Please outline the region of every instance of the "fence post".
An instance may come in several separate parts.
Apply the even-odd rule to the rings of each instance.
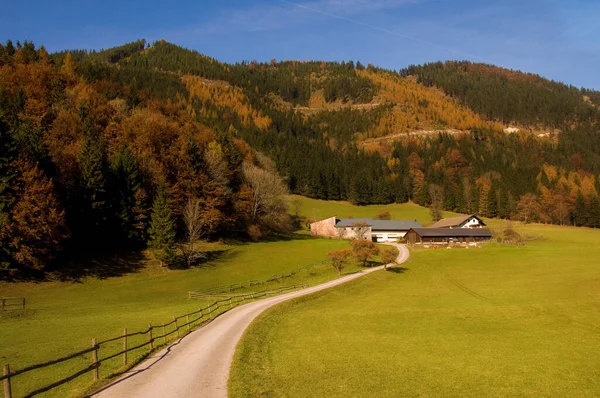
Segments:
[[[95,348],[92,352],[92,364],[94,365],[93,372],[93,381],[97,381],[99,378],[99,373],[98,352],[98,348],[96,342],[96,338],[92,338],[92,347]]]
[[[26,302],[26,298],[23,298],[22,303],[22,309],[25,309]]]
[[[190,330],[189,315],[190,314],[186,314],[186,318],[187,328],[188,332]]]
[[[209,313],[209,319],[213,320],[212,319],[212,313],[213,311],[212,304],[208,307],[210,308]]]
[[[153,328],[151,323],[149,323],[149,342],[150,348],[152,351],[154,347],[153,340],[153,334],[152,332]]]
[[[8,377],[4,380],[3,384],[4,388],[4,398],[12,398],[11,383],[10,377]],[[9,376],[10,374],[10,368],[9,364],[5,364],[3,370],[3,376]]]
[[[4,310],[5,308],[6,299],[4,298],[2,298],[2,305],[0,309],[0,310]]]
[[[124,328],[123,333],[123,365],[125,366],[127,363],[128,358],[127,357],[127,328]]]
[[[175,315],[173,318],[175,323],[175,327],[177,332],[177,336],[178,338],[180,337],[180,333],[179,331],[177,318]]]
[[[167,341],[165,326],[163,323],[162,330],[163,338],[163,342],[166,346]]]

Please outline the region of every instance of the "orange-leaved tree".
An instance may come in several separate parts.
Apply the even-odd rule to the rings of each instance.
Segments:
[[[379,249],[373,241],[359,239],[355,239],[351,241],[353,255],[366,266],[367,262],[371,260],[373,256],[379,254]]]
[[[333,250],[328,252],[327,255],[329,258],[334,269],[338,271],[338,274],[341,278],[341,273],[348,263],[351,253],[350,249],[342,249],[340,250]]]

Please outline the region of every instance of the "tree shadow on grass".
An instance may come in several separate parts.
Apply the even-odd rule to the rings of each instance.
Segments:
[[[389,272],[397,274],[402,274],[409,270],[408,268],[394,266],[392,267],[388,267],[387,270]]]
[[[88,277],[94,277],[100,279],[104,279],[122,276],[126,274],[139,272],[139,270],[145,267],[147,263],[147,259],[142,250],[121,249],[117,249],[110,253],[78,253],[63,261],[60,266],[56,266],[54,270],[48,273],[47,279],[58,280],[64,282],[71,282],[80,283],[83,278]]]
[[[231,249],[224,249],[222,250],[212,250],[199,253],[198,258],[194,260],[190,267],[183,257],[184,256],[179,256],[175,262],[175,263],[168,267],[171,269],[181,269],[204,268],[214,268],[218,266],[217,260],[226,260],[234,258],[239,253],[235,250]]]

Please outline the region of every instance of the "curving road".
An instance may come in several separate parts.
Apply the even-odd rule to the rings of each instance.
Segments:
[[[188,397],[221,398],[227,397],[227,387],[230,368],[236,347],[244,332],[253,320],[265,310],[281,302],[339,285],[384,268],[380,266],[342,277],[338,279],[302,290],[249,303],[236,308],[220,316],[211,323],[180,339],[166,348],[151,355],[148,359],[131,370],[123,376],[92,395],[94,397],[142,397],[146,398],[157,397]],[[409,251],[404,245],[392,244],[399,249],[398,263],[404,263],[409,257]]]

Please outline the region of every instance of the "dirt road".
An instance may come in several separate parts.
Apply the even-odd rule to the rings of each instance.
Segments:
[[[211,323],[179,340],[159,352],[152,354],[150,358],[128,372],[124,376],[95,393],[92,397],[185,397],[222,398],[227,397],[227,386],[230,368],[236,347],[245,330],[256,317],[265,310],[281,302],[342,284],[383,268],[379,266],[306,289],[246,304],[224,314]],[[408,250],[404,245],[394,244],[400,252],[397,262],[401,263],[407,260],[409,256]]]

